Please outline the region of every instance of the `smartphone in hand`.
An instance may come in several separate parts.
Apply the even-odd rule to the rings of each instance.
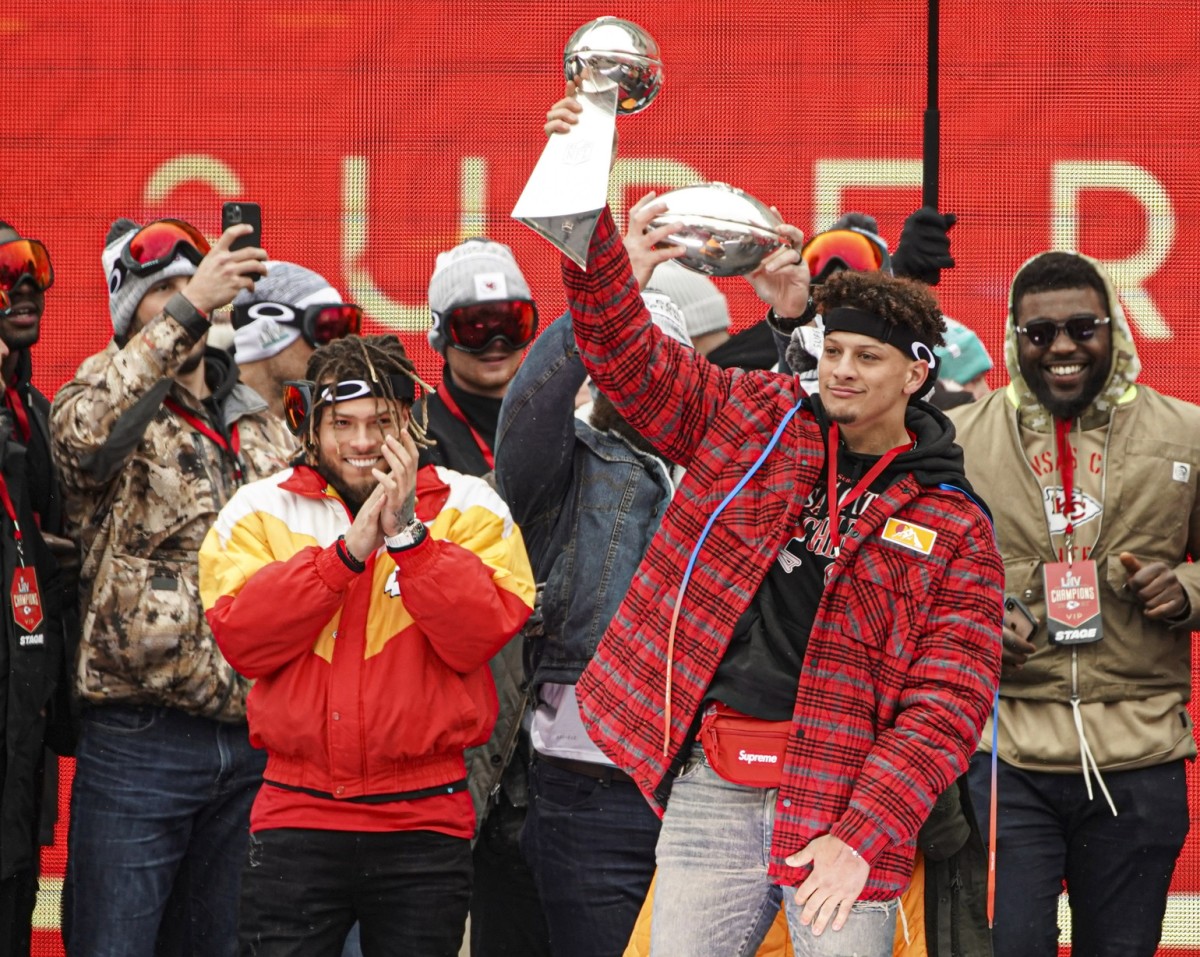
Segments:
[[[222,207],[221,228],[223,232],[232,226],[242,224],[248,224],[252,226],[254,231],[250,234],[239,237],[231,245],[231,251],[249,247],[262,247],[261,226],[261,206],[257,203],[236,201],[224,202]]]
[[[1020,599],[1010,596],[1006,596],[1004,603],[1005,612],[1004,617],[1004,624],[1015,632],[1022,640],[1030,642],[1040,623],[1037,618]]]

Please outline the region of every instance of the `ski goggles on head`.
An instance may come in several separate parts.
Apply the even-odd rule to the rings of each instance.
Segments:
[[[886,252],[882,246],[862,232],[849,229],[837,229],[816,234],[802,247],[801,256],[808,263],[812,283],[821,283],[834,272],[845,269],[862,272],[881,270],[884,265]]]
[[[1025,336],[1033,347],[1042,348],[1050,346],[1064,330],[1074,342],[1081,343],[1093,339],[1099,327],[1110,323],[1110,317],[1100,317],[1088,314],[1070,317],[1064,320],[1039,319],[1031,321],[1027,325],[1014,327],[1017,334]]]
[[[288,380],[283,383],[284,418],[289,430],[296,436],[304,435],[315,410],[323,405],[369,397],[392,398],[401,402],[414,403],[416,396],[415,382],[406,375],[394,374],[387,377],[392,393],[391,397],[387,395],[381,383],[359,379],[345,380],[321,386],[310,380]]]
[[[250,304],[234,305],[232,324],[235,329],[244,327],[258,319],[269,319],[279,323],[298,327],[305,341],[314,348],[349,335],[359,335],[362,329],[363,311],[358,305],[344,303],[313,304],[301,309],[282,303],[263,301]]]
[[[452,309],[440,315],[445,336],[450,345],[464,352],[475,354],[483,352],[498,338],[515,350],[522,349],[533,340],[537,327],[537,311],[534,303],[527,300],[489,301]]]
[[[27,278],[35,286],[37,290],[43,292],[50,288],[54,280],[54,274],[48,251],[40,241],[31,239],[18,239],[0,244],[0,289],[11,291]]]
[[[179,254],[198,266],[211,247],[207,239],[196,228],[180,220],[166,219],[150,223],[138,230],[121,251],[120,261],[127,270],[138,276],[146,276],[169,265]]]

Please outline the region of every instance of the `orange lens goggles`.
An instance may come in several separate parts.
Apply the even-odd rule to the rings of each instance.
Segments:
[[[194,226],[179,220],[167,219],[151,222],[138,231],[122,251],[121,258],[124,265],[135,275],[145,276],[170,264],[177,255],[182,255],[197,266],[211,248],[207,239]]]
[[[294,380],[285,382],[283,386],[283,399],[285,423],[294,436],[302,436],[312,404],[312,399],[314,383],[307,381],[298,381]]]
[[[814,235],[802,248],[801,254],[808,265],[813,282],[820,283],[834,272],[841,269],[856,271],[872,271],[881,269],[884,262],[884,253],[881,247],[861,232],[839,228]]]
[[[11,302],[7,293],[4,289],[0,289],[0,313],[5,313],[11,308]]]
[[[20,239],[0,244],[0,289],[8,291],[14,290],[21,282],[27,279],[40,291],[44,292],[53,284],[54,274],[48,251],[40,241],[28,239]]]

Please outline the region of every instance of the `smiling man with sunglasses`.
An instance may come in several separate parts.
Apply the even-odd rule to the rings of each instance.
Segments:
[[[259,396],[242,383],[227,353],[205,347],[211,315],[265,274],[262,248],[229,248],[250,226],[231,227],[213,245],[188,222],[161,219],[144,225],[121,219],[112,225],[102,257],[114,337],[103,350],[88,358],[55,397],[50,416],[53,454],[63,476],[65,508],[82,550],[81,586],[84,621],[74,681],[82,712],[73,788],[64,925],[71,955],[152,955],[163,916],[178,906],[188,916],[171,929],[188,952],[223,957],[236,953],[236,911],[251,802],[260,785],[264,756],[250,745],[245,716],[247,683],[221,656],[205,620],[198,593],[198,550],[218,511],[239,486],[282,469],[296,448],[291,436]]]
[[[1186,705],[1191,693],[1190,632],[1200,624],[1200,566],[1188,562],[1200,552],[1200,408],[1136,383],[1140,365],[1131,331],[1112,283],[1095,261],[1074,252],[1046,252],[1025,263],[1012,284],[1005,350],[1011,385],[953,413],[971,482],[993,506],[1009,596],[1026,604],[1039,623],[1026,639],[1006,620],[998,731],[995,954],[999,957],[1053,957],[1058,947],[1057,902],[1065,879],[1072,909],[1073,953],[1090,957],[1150,957],[1157,948],[1170,879],[1190,822],[1183,763],[1197,755]],[[990,727],[969,771],[975,806],[986,818],[992,780]]]

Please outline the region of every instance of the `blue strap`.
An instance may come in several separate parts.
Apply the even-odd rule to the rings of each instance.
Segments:
[[[778,443],[785,428],[799,410],[804,399],[803,392],[801,397],[782,419],[766,447],[748,471],[714,511],[706,523],[689,558],[681,584],[677,602],[681,604],[701,548],[716,520],[723,510],[744,487],[762,465],[770,453]]]

